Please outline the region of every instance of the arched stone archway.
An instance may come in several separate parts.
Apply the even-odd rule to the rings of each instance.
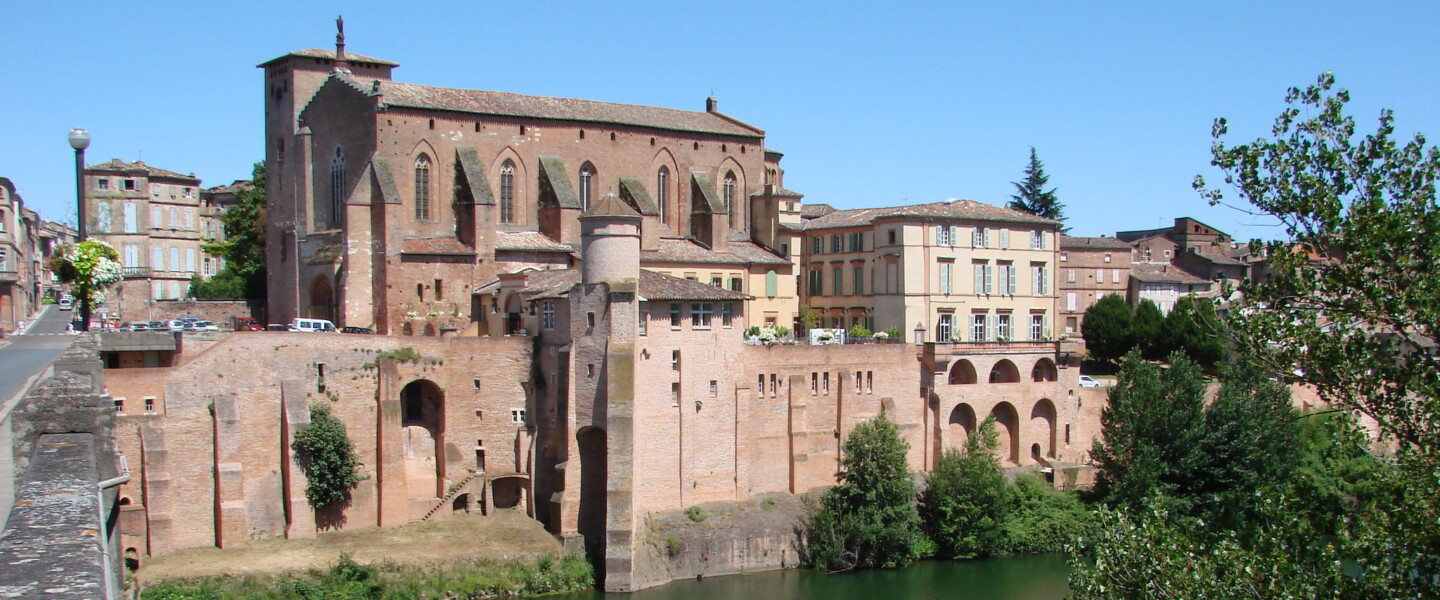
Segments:
[[[1000,434],[1000,450],[1002,458],[1016,464],[1019,463],[1020,442],[1019,437],[1019,424],[1018,411],[1008,402],[1001,402],[992,409],[991,414],[994,418]]]
[[[955,406],[950,413],[947,426],[946,444],[947,448],[960,448],[975,430],[977,425],[975,410],[968,404],[962,403]]]
[[[596,568],[598,580],[603,581],[605,542],[605,524],[607,516],[607,473],[608,447],[607,432],[599,427],[588,426],[579,430],[576,436],[580,465],[580,496],[577,526],[577,531],[583,536],[587,554]]]
[[[948,380],[950,384],[972,384],[977,383],[977,378],[976,371],[973,365],[969,360],[962,359],[957,361],[950,367]]]
[[[1032,430],[1041,432],[1041,442],[1043,455],[1053,459],[1056,455],[1056,409],[1052,401],[1048,399],[1042,399],[1033,406],[1030,416]]]
[[[1032,369],[1031,376],[1033,382],[1052,382],[1057,380],[1057,369],[1054,361],[1049,358],[1042,358],[1035,363]]]
[[[1015,364],[1011,361],[1007,359],[1002,359],[995,364],[992,368],[989,377],[989,383],[1015,383],[1020,381],[1019,371]]]
[[[518,293],[513,293],[505,300],[504,311],[504,335],[512,335],[517,333],[524,328],[524,307],[522,299]]]
[[[515,508],[523,503],[526,486],[526,479],[522,477],[502,477],[491,481],[491,492],[492,506],[497,509]]]
[[[453,501],[451,507],[452,512],[456,513],[461,512],[470,512],[470,495],[467,493],[457,495]]]
[[[445,494],[444,414],[445,400],[443,390],[431,380],[419,379],[406,384],[400,391],[402,445],[405,463],[404,471],[410,498],[420,499],[433,497],[442,499]]]
[[[312,280],[310,288],[310,295],[309,318],[330,320],[334,322],[334,312],[335,300],[333,296],[333,289],[327,277],[321,275]]]

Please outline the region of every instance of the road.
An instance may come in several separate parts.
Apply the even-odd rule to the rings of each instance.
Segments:
[[[30,325],[25,334],[7,337],[9,344],[0,349],[0,403],[0,411],[6,412],[15,395],[30,377],[45,368],[68,347],[74,338],[65,332],[74,311],[62,311],[53,305],[47,307],[38,320]]]
[[[25,334],[8,336],[6,345],[0,348],[0,530],[5,526],[14,497],[14,480],[10,413],[18,402],[22,388],[30,378],[47,368],[74,341],[74,336],[66,331],[74,311],[62,311],[50,304],[34,323],[30,324]]]

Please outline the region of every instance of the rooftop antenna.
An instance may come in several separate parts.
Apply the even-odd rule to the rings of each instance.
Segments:
[[[137,158],[137,162],[143,162],[143,155],[144,149],[139,149],[138,153],[139,157]]]

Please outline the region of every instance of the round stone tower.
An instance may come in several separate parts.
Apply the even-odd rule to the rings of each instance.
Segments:
[[[606,195],[580,216],[582,249],[582,283],[587,284],[609,283],[614,288],[616,283],[637,281],[639,276],[640,241],[642,217],[639,213],[612,193]]]

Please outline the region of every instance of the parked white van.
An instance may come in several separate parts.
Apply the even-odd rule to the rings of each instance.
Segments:
[[[290,331],[313,332],[337,332],[337,329],[331,321],[318,319],[294,318],[289,327]]]

